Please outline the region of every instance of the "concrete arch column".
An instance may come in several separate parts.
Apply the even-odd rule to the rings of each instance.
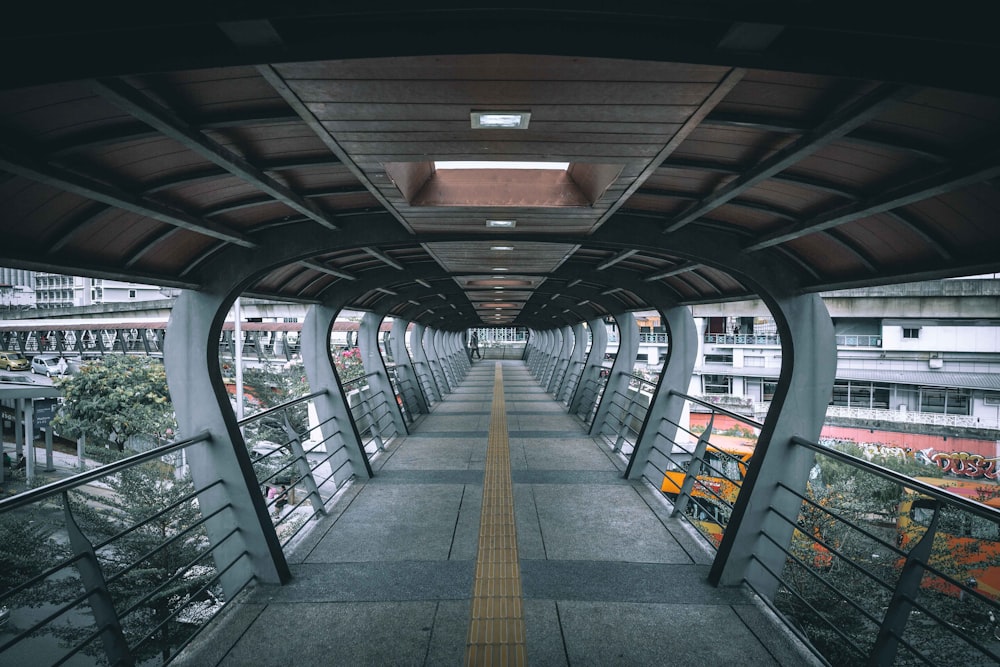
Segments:
[[[213,515],[204,525],[214,549],[213,556],[221,571],[233,561],[237,564],[222,573],[220,581],[227,597],[234,596],[251,576],[263,583],[284,583],[290,579],[290,571],[274,529],[245,444],[223,383],[218,356],[219,334],[232,300],[228,291],[184,291],[176,299],[168,324],[163,361],[181,437],[187,438],[207,433],[209,441],[189,448],[186,454],[195,488],[206,489],[197,495],[202,515]],[[229,535],[234,524],[238,529],[237,534]]]
[[[440,352],[441,347],[440,340],[440,331],[436,329],[426,328],[423,340],[424,346],[429,366],[432,370],[441,395],[451,393],[452,389],[449,379],[447,376]]]
[[[456,385],[464,379],[471,365],[463,333],[456,331],[446,331],[444,335],[448,352],[447,357],[452,368],[453,377]]]
[[[335,478],[338,485],[353,474],[368,479],[373,474],[359,434],[334,366],[329,343],[331,331],[340,309],[315,304],[308,311],[302,327],[301,350],[303,365],[310,388],[316,391],[326,389],[325,393],[313,400],[326,452],[331,453],[342,448],[340,455],[331,460],[334,469],[349,461]]]
[[[631,374],[633,370],[639,347],[639,333],[637,324],[631,312],[614,315],[619,331],[619,345],[617,354],[609,374],[604,393],[602,397],[590,430],[590,435],[599,435],[606,423],[613,398],[617,394],[627,396]]]
[[[538,333],[535,329],[527,328],[526,335],[525,348],[522,355],[522,359],[530,370],[535,359],[535,356],[538,352],[537,347],[538,337]]]
[[[815,459],[813,452],[793,443],[790,438],[797,436],[814,442],[818,440],[831,394],[836,372],[836,346],[832,320],[819,294],[774,298],[770,305],[779,329],[782,347],[782,368],[776,392],[759,437],[753,459],[709,575],[710,582],[719,585],[738,585],[745,580],[761,595],[773,600],[779,584],[768,571],[780,572],[787,556],[778,545],[788,548],[794,528],[776,515],[777,511],[787,517],[798,517],[801,499],[783,489],[781,484],[803,494]]]
[[[396,369],[397,379],[404,404],[411,415],[428,413],[428,403],[411,358],[406,346],[406,335],[410,322],[399,318],[394,318],[389,340]]]
[[[585,361],[588,330],[581,322],[572,327],[572,332],[574,344],[573,349],[567,363],[567,367],[564,380],[557,396],[558,401],[568,402],[579,384]]]
[[[394,391],[380,349],[379,340],[380,326],[383,318],[373,313],[364,313],[359,328],[358,346],[361,351],[362,363],[366,373],[368,386],[372,395],[383,394],[386,398],[387,411],[394,424],[397,433],[401,435],[408,433],[403,417],[396,400]]]
[[[607,331],[603,319],[597,318],[587,323],[592,335],[591,347],[572,398],[568,412],[577,414],[581,412],[584,400],[591,400],[594,396],[588,396],[587,388],[593,384],[599,382],[600,374],[603,369],[603,361],[607,348]]]
[[[563,329],[550,329],[549,334],[550,344],[548,352],[548,356],[540,381],[543,387],[548,391],[557,366],[559,361],[559,356],[562,350],[563,342]]]
[[[561,389],[561,384],[565,380],[570,358],[574,348],[574,340],[573,331],[568,325],[559,330],[560,338],[560,347],[556,356],[552,374],[547,386],[547,392],[551,394],[557,394]]]
[[[411,333],[410,345],[415,371],[422,387],[425,391],[425,397],[430,401],[439,402],[443,394],[439,385],[433,368],[428,357],[426,347],[426,326],[416,323]]]
[[[662,314],[669,336],[668,353],[652,400],[625,473],[626,478],[639,479],[644,476],[652,480],[662,477],[662,471],[666,469],[668,461],[654,451],[654,446],[668,446],[677,439],[679,424],[687,403],[686,399],[673,395],[672,391],[687,393],[700,346],[698,329],[689,308],[680,306],[664,310]]]
[[[434,329],[431,338],[432,347],[438,368],[447,392],[450,393],[454,390],[456,384],[448,358],[445,332],[439,329]]]

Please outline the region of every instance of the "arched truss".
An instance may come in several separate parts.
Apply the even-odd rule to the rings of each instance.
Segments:
[[[578,321],[610,311],[748,298],[764,292],[795,293],[999,271],[1000,155],[1000,100],[990,79],[969,63],[994,62],[1000,49],[986,22],[965,14],[850,12],[783,2],[749,7],[744,3],[634,3],[608,8],[535,3],[530,9],[440,5],[369,9],[322,2],[203,8],[180,2],[153,15],[93,7],[56,13],[26,5],[8,16],[8,33],[0,41],[11,65],[0,88],[0,197],[3,265],[196,289],[214,285],[278,299],[383,311],[437,327],[458,328],[495,322],[488,291],[506,281],[501,323],[541,327]],[[566,161],[573,190],[543,190],[538,178],[503,188],[503,173],[464,189],[446,180],[431,181],[433,160]],[[532,112],[526,130],[477,130],[470,125],[470,112],[490,109]],[[513,230],[487,229],[490,218],[517,220]],[[278,251],[293,237],[299,250]]]

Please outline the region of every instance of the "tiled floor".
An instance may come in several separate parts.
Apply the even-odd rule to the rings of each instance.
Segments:
[[[411,435],[391,443],[387,454],[373,462],[375,478],[355,483],[289,558],[294,578],[284,587],[259,587],[198,640],[175,664],[205,665],[460,665],[465,663],[474,598],[493,398],[495,361],[476,361],[464,381],[422,420]],[[539,387],[521,361],[502,361],[507,437],[527,662],[534,665],[630,665],[677,664],[802,665],[808,662],[742,589],[715,589],[705,582],[710,557],[647,486],[621,479],[622,464],[602,442],[588,438],[581,424]]]

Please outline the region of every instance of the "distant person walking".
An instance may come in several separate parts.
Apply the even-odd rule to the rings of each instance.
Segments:
[[[470,358],[476,358],[483,359],[479,350],[479,342],[477,332],[473,331],[470,337],[469,342],[470,354]]]

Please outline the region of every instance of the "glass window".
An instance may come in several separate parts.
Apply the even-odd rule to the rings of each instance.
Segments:
[[[703,390],[705,394],[731,394],[731,377],[722,375],[703,375]]]

